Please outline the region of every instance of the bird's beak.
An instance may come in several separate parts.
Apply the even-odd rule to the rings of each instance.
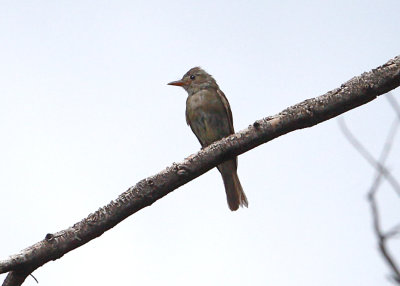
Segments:
[[[179,81],[174,81],[167,84],[169,85],[180,86],[184,86],[185,84],[186,83],[182,80],[177,80]]]

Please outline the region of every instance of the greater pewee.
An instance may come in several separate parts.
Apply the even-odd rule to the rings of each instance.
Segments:
[[[232,115],[229,103],[213,77],[199,67],[194,67],[187,72],[181,80],[168,83],[170,85],[181,86],[189,93],[186,102],[186,120],[203,147],[204,147],[229,135],[234,133]],[[239,206],[248,206],[248,202],[238,177],[237,172],[237,157],[218,165],[217,167],[222,176],[225,188],[229,208],[233,211],[237,210]]]

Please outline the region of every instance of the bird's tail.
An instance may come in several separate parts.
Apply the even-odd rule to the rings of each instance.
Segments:
[[[225,188],[227,199],[228,204],[230,209],[233,211],[238,210],[239,206],[244,207],[242,206],[248,207],[248,202],[238,177],[236,169],[236,160],[231,160],[223,163],[218,166],[218,168],[221,173],[223,180]]]

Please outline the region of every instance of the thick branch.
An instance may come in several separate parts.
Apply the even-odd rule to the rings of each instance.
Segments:
[[[353,78],[336,89],[318,97],[306,100],[284,110],[279,114],[256,121],[246,129],[214,143],[180,163],[176,163],[157,174],[142,180],[122,194],[118,198],[68,229],[52,234],[47,234],[45,239],[10,257],[0,262],[0,273],[12,271],[25,273],[28,268],[30,272],[51,260],[55,260],[61,257],[66,253],[86,243],[107,231],[132,214],[156,201],[174,190],[206,172],[228,158],[238,155],[289,132],[315,125],[371,101],[380,95],[386,93],[400,85],[400,55],[385,64],[369,72]]]

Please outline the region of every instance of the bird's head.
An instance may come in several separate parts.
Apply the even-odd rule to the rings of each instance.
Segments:
[[[190,95],[195,93],[203,89],[208,88],[219,88],[216,82],[212,76],[199,67],[194,67],[187,72],[182,78],[181,80],[175,81],[168,83],[168,85],[172,85],[179,86],[183,87]]]

